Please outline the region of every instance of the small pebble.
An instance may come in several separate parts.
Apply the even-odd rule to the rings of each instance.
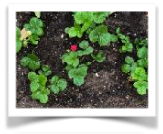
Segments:
[[[61,38],[65,37],[64,36],[64,34],[61,34]]]
[[[98,77],[99,77],[98,73],[95,73],[95,76]]]
[[[128,95],[124,98],[129,99],[131,97]]]
[[[135,36],[138,34],[134,33],[134,37]]]

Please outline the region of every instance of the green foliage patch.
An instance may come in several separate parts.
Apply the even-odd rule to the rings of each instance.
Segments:
[[[30,90],[32,93],[31,97],[33,98],[31,99],[39,100],[41,104],[42,103],[47,103],[48,101],[48,95],[50,94],[50,90],[46,87],[47,78],[43,75],[42,74],[38,75],[34,72],[29,72],[28,74],[28,78],[30,82]]]
[[[38,58],[35,54],[28,54],[28,55],[22,58],[20,63],[23,67],[27,67],[31,70],[34,71],[40,68],[40,62]]]

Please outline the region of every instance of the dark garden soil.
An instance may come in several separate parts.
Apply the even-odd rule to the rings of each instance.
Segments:
[[[82,39],[74,38],[69,38],[67,34],[65,34],[64,29],[73,25],[73,20],[72,13],[68,12],[42,12],[41,19],[45,25],[44,30],[45,34],[40,39],[38,46],[33,46],[29,45],[28,48],[23,48],[17,55],[17,81],[16,85],[17,89],[16,100],[16,104],[17,108],[148,108],[148,95],[138,95],[135,88],[133,88],[132,83],[127,80],[128,75],[121,73],[121,67],[124,62],[125,55],[118,52],[121,43],[113,43],[108,47],[102,48],[107,55],[107,59],[103,63],[99,63],[95,62],[89,68],[87,77],[85,79],[85,84],[80,87],[75,86],[72,82],[68,77],[67,73],[64,69],[65,65],[62,63],[60,58],[72,44],[80,44],[78,43],[88,37],[83,37]],[[31,93],[29,87],[29,82],[27,78],[28,69],[20,65],[20,61],[22,57],[33,51],[40,58],[41,64],[47,64],[51,66],[53,74],[48,77],[56,74],[68,80],[68,88],[63,92],[56,95],[52,94],[49,96],[49,100],[47,104],[40,104],[38,101],[34,100],[30,97]],[[105,21],[109,28],[109,31],[115,33],[115,29],[120,26],[122,33],[129,36],[132,42],[136,37],[141,38],[147,38],[148,29],[147,20],[148,20],[146,12],[115,12]],[[17,15],[17,20],[16,25],[21,29],[25,23],[28,23],[31,17],[35,16],[33,12],[18,12]],[[100,49],[98,44],[91,44],[94,48],[96,50]],[[136,56],[136,52],[129,55]]]

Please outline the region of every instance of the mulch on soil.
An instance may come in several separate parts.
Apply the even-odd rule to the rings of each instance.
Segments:
[[[80,87],[75,86],[72,82],[68,77],[67,73],[64,69],[65,65],[63,65],[60,58],[72,44],[77,44],[81,41],[89,37],[85,36],[80,39],[76,38],[69,38],[67,34],[65,34],[64,29],[73,25],[73,18],[71,12],[42,12],[41,19],[45,25],[44,30],[45,34],[40,39],[38,46],[33,46],[29,45],[28,48],[24,48],[18,53],[16,58],[17,66],[17,77],[16,86],[17,90],[16,95],[16,104],[17,108],[148,108],[148,95],[141,96],[137,94],[136,89],[133,88],[132,83],[128,82],[127,75],[121,72],[121,67],[124,62],[125,55],[118,52],[121,43],[113,43],[108,47],[102,48],[107,55],[106,61],[102,63],[98,63],[94,62],[89,68],[87,77],[85,79],[85,84]],[[56,74],[68,80],[68,85],[67,90],[57,95],[52,94],[49,96],[49,100],[47,104],[41,104],[37,101],[32,99],[30,96],[31,92],[30,91],[28,77],[27,79],[28,69],[20,66],[20,60],[29,53],[34,49],[35,54],[40,58],[41,64],[47,64],[51,66],[53,74],[49,78]],[[115,29],[119,26],[124,34],[129,36],[132,42],[136,38],[147,38],[148,31],[148,27],[147,23],[148,19],[145,12],[115,12],[109,16],[105,23],[109,26],[109,31],[115,33]],[[22,28],[24,24],[29,22],[30,18],[35,16],[33,12],[18,12],[16,17],[17,21],[16,24],[19,28]],[[95,50],[99,50],[99,45],[95,44],[91,44]],[[136,51],[131,54],[126,54],[134,57],[136,55]]]

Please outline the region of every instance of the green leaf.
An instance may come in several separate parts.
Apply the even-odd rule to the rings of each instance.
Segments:
[[[72,65],[73,67],[77,67],[79,63],[78,53],[76,52],[71,51],[71,52],[65,54],[61,57],[62,61],[62,62],[66,62],[68,65]]]
[[[60,89],[60,91],[64,91],[66,89],[67,85],[67,81],[64,79],[60,79],[57,84],[57,85]]]
[[[48,96],[45,94],[41,94],[39,97],[40,102],[44,104],[48,102]]]
[[[120,28],[119,26],[116,30],[116,33],[119,34],[121,33]]]
[[[30,58],[26,57],[23,57],[21,60],[20,64],[25,67],[28,66],[29,62],[30,62]]]
[[[50,81],[51,84],[56,84],[58,82],[59,78],[56,74],[55,76],[52,77]]]
[[[147,68],[148,66],[148,60],[146,59],[139,59],[137,62],[138,66]]]
[[[84,84],[84,77],[76,77],[73,79],[73,83],[77,86],[80,86]]]
[[[91,31],[89,35],[90,41],[94,43],[94,42],[98,41],[101,37],[102,36],[104,35],[102,34],[106,34],[108,30],[107,27],[108,26],[102,25],[99,26],[95,28],[93,28],[95,29]]]
[[[88,41],[84,41],[86,40],[82,41],[83,42],[79,43],[79,47],[83,49],[84,49],[88,48],[89,44]]]
[[[140,41],[139,45],[146,46],[147,46],[148,42],[148,39],[144,39]]]
[[[70,38],[75,37],[78,35],[79,30],[74,27],[72,27],[65,30],[68,30],[69,36]]]
[[[97,24],[102,23],[106,20],[106,18],[112,13],[110,12],[94,12],[93,18],[95,23],[99,23]]]
[[[39,90],[38,92],[32,93],[31,97],[33,98],[31,99],[36,99],[36,100],[40,98],[41,92]]]
[[[143,95],[147,93],[148,83],[145,81],[138,81],[133,84],[134,86],[137,90],[138,94]]]
[[[45,86],[47,81],[47,77],[45,77],[45,76],[41,74],[38,76],[39,82],[42,86]]]
[[[85,53],[83,50],[78,50],[77,52],[78,56],[82,56],[86,54]]]
[[[31,82],[30,87],[30,88],[32,92],[36,92],[38,90],[39,86],[40,85],[36,82]]]
[[[71,69],[68,73],[69,77],[73,79],[73,83],[78,86],[82,85],[84,82],[84,77],[86,77],[87,73],[87,71],[88,67],[84,64],[82,65],[77,68]]]
[[[123,64],[121,68],[122,72],[127,73],[129,73],[131,70],[130,65],[126,64]]]
[[[25,67],[26,66],[28,66],[29,69],[34,71],[40,68],[40,62],[37,56],[33,54],[28,54],[28,56],[22,58],[21,63],[21,65]]]
[[[134,59],[132,57],[128,56],[127,57],[126,55],[125,60],[126,63],[132,65],[130,64],[134,63]]]
[[[131,74],[131,78],[134,80],[139,80],[140,81],[147,80],[147,77],[145,69],[141,67],[137,67],[133,73]]]
[[[91,12],[76,12],[74,15],[74,19],[77,24],[82,24],[86,23],[94,21],[93,20],[93,13]]]
[[[103,62],[106,58],[106,54],[101,50],[96,54],[91,54],[92,58],[98,62]]]
[[[58,89],[60,88],[55,85],[51,85],[50,89],[51,89],[52,92],[54,92],[54,94],[58,94],[60,90]]]
[[[134,72],[138,66],[136,62],[132,63],[132,64],[130,68],[131,72]]]
[[[42,65],[42,70],[39,70],[39,74],[44,74],[42,75],[49,76],[52,72],[50,66],[46,65]]]
[[[99,26],[98,26],[91,31],[89,35],[90,41],[94,43],[94,42],[98,42],[100,45],[101,46],[105,46],[109,45],[110,42],[116,42],[118,40],[117,36],[116,36],[112,34],[108,33],[108,29],[106,25],[101,25]]]
[[[29,24],[25,24],[24,26],[27,31],[31,31],[33,35],[34,34],[37,34],[39,36],[43,35],[43,29],[42,29],[44,26],[42,20],[39,19],[35,17],[33,17],[32,19],[31,17]]]
[[[67,72],[74,68],[72,65],[67,65],[65,69],[66,69]]]
[[[139,58],[147,58],[148,49],[145,47],[141,47],[143,48],[139,48],[137,52],[138,59]]]
[[[88,48],[87,47],[85,51],[84,49],[84,55],[88,55],[92,53],[93,51],[93,49],[90,45]]]
[[[19,52],[21,50],[22,46],[22,41],[21,41],[18,39],[16,39],[16,52]]]
[[[21,38],[21,33],[19,28],[17,26],[16,29],[16,52],[19,52],[21,50],[22,46],[22,42],[20,38]]]
[[[33,70],[34,71],[40,68],[40,63],[41,62],[37,61],[38,62],[30,60],[30,62],[28,64],[29,69]]]
[[[133,48],[133,45],[130,43],[125,43],[127,44],[123,45],[120,51],[121,52],[132,52]]]
[[[38,82],[38,75],[34,72],[29,72],[28,75],[28,79],[32,82]]]
[[[52,77],[50,81],[51,85],[50,86],[51,91],[55,93],[53,94],[58,94],[60,92],[65,90],[67,86],[67,81],[65,79],[59,78],[60,77],[56,75]]]

